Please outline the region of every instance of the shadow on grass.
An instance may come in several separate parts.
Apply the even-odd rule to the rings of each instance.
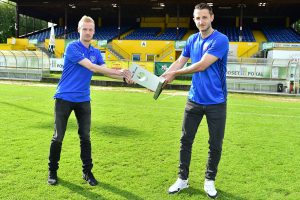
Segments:
[[[192,197],[193,196],[197,196],[201,199],[203,199],[208,198],[205,192],[204,191],[197,188],[189,187],[189,188],[180,192],[180,193],[185,194],[186,194]],[[218,199],[222,199],[235,200],[246,200],[246,198],[243,198],[229,193],[221,190],[218,190]]]
[[[69,182],[65,180],[59,179],[59,185],[60,185],[67,188],[73,192],[78,194],[88,199],[101,199],[105,200],[108,199],[104,197],[99,194],[93,192],[83,187]],[[134,194],[111,185],[107,183],[100,182],[98,185],[98,186],[93,187],[99,188],[99,187],[104,189],[110,192],[120,196],[123,198],[130,200],[142,200],[142,198]]]
[[[139,135],[145,135],[145,132],[141,132],[140,130],[136,129],[132,129],[124,126],[112,125],[100,125],[95,122],[94,123],[92,118],[91,136],[92,135],[100,135],[107,136],[112,137],[110,136],[117,137],[133,137]],[[52,132],[54,125],[54,119],[50,118],[42,122],[37,123],[32,126],[35,128],[51,130]],[[76,119],[70,117],[68,121],[67,133],[77,133],[78,126],[76,120]]]
[[[103,199],[103,200],[107,199],[100,195],[90,191],[83,187],[69,182],[61,179],[60,177],[59,181],[59,185],[60,185],[67,188],[73,192],[78,194],[84,197],[84,198],[91,199]]]
[[[32,112],[38,114],[52,116],[54,115],[46,112],[43,112],[43,111],[30,108],[22,106],[19,105],[6,102],[0,102],[0,104],[2,104],[17,108],[27,111]],[[30,105],[31,107],[33,106],[31,105]]]
[[[112,125],[96,125],[92,127],[92,132],[95,134],[99,134],[107,136],[127,137],[129,137],[139,135],[143,133],[137,129],[132,129],[124,126]]]
[[[191,187],[192,186],[188,187],[190,188],[180,191],[179,195],[180,193],[185,194],[186,194],[190,196],[199,196],[199,199],[201,195],[202,198],[201,199],[204,197],[206,197],[206,193],[203,191],[197,188]]]
[[[36,123],[31,126],[32,127],[40,129],[45,129],[53,131],[54,125],[54,114],[52,118],[50,118],[44,119],[44,121]],[[78,129],[78,127],[77,123],[75,119],[71,119],[69,118],[67,125],[66,135],[68,132],[73,133],[77,133]],[[93,130],[92,131],[93,133]]]
[[[108,191],[118,195],[129,200],[142,200],[144,199],[132,193],[122,189],[118,188],[107,183],[100,182],[99,186],[106,190],[108,190]]]
[[[246,200],[246,198],[241,197],[231,194],[231,193],[220,190],[218,190],[219,194],[218,198],[221,199],[236,200]]]

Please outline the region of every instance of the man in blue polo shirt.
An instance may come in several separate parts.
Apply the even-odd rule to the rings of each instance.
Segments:
[[[176,76],[186,74],[193,74],[192,81],[185,109],[182,130],[180,153],[180,159],[178,177],[177,181],[167,190],[170,194],[175,193],[189,186],[188,181],[192,147],[197,130],[204,115],[206,116],[209,133],[209,146],[208,159],[206,169],[204,185],[204,190],[210,198],[217,198],[217,192],[214,183],[217,172],[219,162],[221,157],[222,145],[224,134],[226,118],[226,101],[227,97],[226,76],[226,68],[229,45],[228,38],[223,34],[212,28],[211,24],[214,18],[212,8],[204,3],[195,6],[194,13],[194,21],[200,32],[190,36],[187,41],[186,45],[181,55],[162,76],[165,78],[167,83],[172,82]],[[192,65],[182,68],[187,62],[191,58]]]
[[[91,170],[93,166],[91,154],[90,129],[91,123],[90,87],[90,84],[93,73],[101,73],[107,76],[118,79],[122,79],[127,82],[132,83],[131,78],[131,74],[129,70],[117,70],[107,68],[99,50],[90,45],[95,31],[95,24],[93,18],[84,15],[78,23],[78,31],[80,35],[80,40],[71,43],[67,46],[64,57],[64,66],[61,79],[58,84],[56,92],[54,96],[55,100],[55,120],[54,133],[51,141],[49,159],[49,169],[48,184],[53,185],[58,184],[57,171],[59,167],[60,154],[69,116],[73,110],[77,120],[78,128],[78,132],[80,140],[80,156],[82,161],[83,175],[83,179],[87,181],[91,186],[95,186],[98,183]]]

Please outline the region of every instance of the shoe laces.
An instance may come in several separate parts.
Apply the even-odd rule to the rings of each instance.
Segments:
[[[210,180],[205,180],[204,187],[206,191],[206,192],[211,193],[216,193],[217,192],[215,188],[214,181]]]
[[[183,180],[179,178],[178,178],[176,182],[174,183],[177,185],[181,187],[184,186],[186,186],[188,182],[188,180]]]

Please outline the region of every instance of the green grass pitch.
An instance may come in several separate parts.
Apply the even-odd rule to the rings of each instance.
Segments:
[[[175,195],[167,195],[167,189],[177,179],[177,174],[179,143],[181,132],[181,125],[187,92],[164,91],[157,101],[153,100],[153,93],[142,89],[92,87],[91,93],[92,101],[92,124],[91,131],[93,160],[94,164],[93,173],[100,183],[97,187],[91,187],[81,179],[81,163],[79,153],[79,142],[76,121],[73,113],[70,117],[61,155],[60,169],[58,170],[59,182],[58,186],[50,186],[46,183],[47,179],[47,167],[49,147],[53,129],[53,112],[55,85],[25,84],[18,83],[2,82],[0,86],[0,199],[99,199],[158,200],[207,199],[203,190],[204,173],[207,156],[208,146],[207,142],[208,136],[205,118],[199,129],[194,143],[190,173],[190,188]],[[300,98],[237,94],[228,94],[228,116],[222,157],[216,182],[216,186],[219,191],[219,199],[250,199],[254,200],[259,199],[300,199]]]

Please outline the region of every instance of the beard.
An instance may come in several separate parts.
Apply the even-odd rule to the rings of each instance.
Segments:
[[[211,27],[211,25],[208,25],[210,26],[207,26],[207,28],[203,29],[202,30],[200,25],[200,31],[203,33],[208,33],[210,31]]]

